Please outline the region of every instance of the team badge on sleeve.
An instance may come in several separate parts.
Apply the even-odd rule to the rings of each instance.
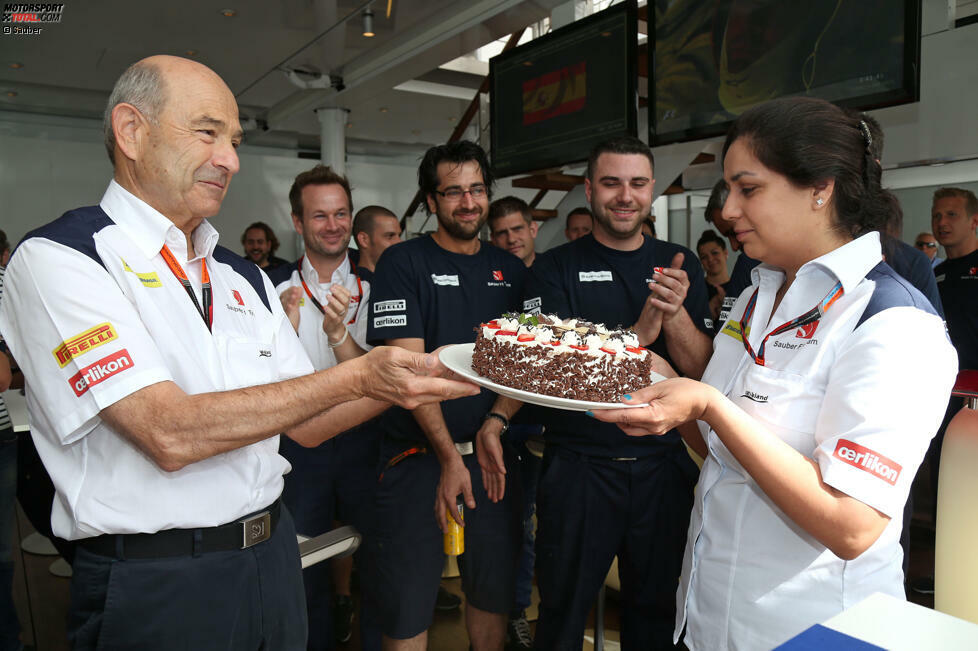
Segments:
[[[68,381],[76,396],[80,397],[92,386],[96,385],[125,370],[132,368],[133,364],[130,354],[125,348],[101,359],[93,364],[82,369],[68,380]]]
[[[62,342],[52,352],[60,367],[64,367],[74,358],[117,338],[117,334],[114,328],[110,323],[106,322],[98,325]]]
[[[836,446],[833,456],[852,466],[869,473],[891,485],[895,485],[902,471],[902,466],[896,462],[870,449],[846,439],[840,439]]]

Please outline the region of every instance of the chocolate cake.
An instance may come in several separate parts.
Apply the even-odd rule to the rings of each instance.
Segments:
[[[564,320],[552,315],[508,314],[479,326],[471,366],[479,375],[504,386],[550,396],[597,402],[619,402],[624,394],[649,385],[652,374],[650,353],[639,346],[637,336],[631,330],[611,330],[602,325],[575,319]]]

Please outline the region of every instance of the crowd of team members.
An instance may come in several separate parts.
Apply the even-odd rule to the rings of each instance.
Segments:
[[[880,186],[881,131],[867,117],[814,100],[781,100],[750,110],[736,122],[724,147],[724,172],[705,217],[742,252],[728,277],[720,238],[702,240],[704,265],[687,248],[652,237],[653,152],[635,137],[610,139],[590,151],[584,183],[588,207],[567,216],[567,244],[537,254],[533,244],[537,229],[527,206],[511,196],[492,203],[493,173],[483,149],[465,141],[428,149],[418,169],[419,189],[438,229],[402,243],[397,217],[376,205],[355,212],[349,181],[323,165],[298,175],[289,193],[292,221],[305,246],[298,262],[273,264],[275,233],[259,222],[246,229],[241,244],[267,276],[219,246],[209,224],[237,167],[237,107],[214,72],[187,60],[155,56],[130,68],[116,86],[107,112],[106,143],[116,174],[99,206],[76,210],[30,234],[13,259],[0,324],[27,376],[35,441],[57,485],[53,533],[79,541],[70,631],[73,644],[208,645],[329,648],[335,644],[329,571],[321,564],[305,574],[306,616],[294,576],[298,563],[292,531],[315,536],[340,521],[360,528],[361,641],[363,648],[424,649],[445,561],[441,539],[450,517],[465,524],[465,552],[459,559],[469,643],[478,651],[521,645],[547,649],[580,649],[589,612],[616,556],[621,586],[621,644],[626,649],[672,648],[684,631],[689,649],[767,648],[874,591],[902,592],[898,539],[910,484],[943,412],[955,365],[936,302],[891,271],[905,254],[890,232],[897,204]],[[537,408],[444,378],[432,351],[473,340],[476,325],[512,311],[552,313],[632,328],[667,380],[624,398],[644,407],[588,413]],[[957,312],[949,330],[964,368],[974,362],[974,292],[978,207],[969,192],[949,191],[935,197],[933,227],[950,258],[935,269],[942,294]],[[103,321],[111,325],[106,357],[91,366],[49,359],[53,342]],[[66,268],[99,289],[100,303],[81,309],[56,279]],[[541,599],[534,641],[529,640],[523,617],[534,572]],[[349,611],[349,564],[332,568],[336,604]],[[256,547],[236,548],[256,516],[269,518]],[[546,445],[540,462],[527,450],[526,437],[542,433]],[[859,467],[855,452],[892,464]],[[60,416],[73,391],[78,400],[68,419]],[[487,222],[495,247],[478,238]],[[701,475],[688,450],[706,460]],[[928,346],[926,365],[913,346]]]
[[[484,392],[479,396],[407,412],[398,408],[313,452],[285,442],[282,452],[293,464],[284,495],[294,514],[329,503],[344,510],[344,492],[359,495],[357,508],[338,518],[365,530],[363,640],[382,630],[392,648],[422,641],[430,624],[444,560],[437,541],[457,498],[466,505],[467,552],[460,561],[470,638],[492,646],[504,636],[515,649],[532,644],[525,619],[535,569],[541,597],[537,648],[570,648],[579,643],[593,600],[616,555],[622,583],[623,641],[627,648],[669,648],[675,614],[673,585],[678,578],[697,472],[676,430],[659,437],[631,438],[615,425],[600,423],[580,413],[533,408]],[[726,321],[739,295],[752,284],[751,271],[759,262],[742,251],[729,274],[725,241],[709,229],[698,242],[699,260],[683,247],[655,239],[649,231],[653,178],[652,152],[638,140],[621,137],[591,151],[586,178],[589,207],[576,209],[566,216],[565,245],[538,255],[534,243],[539,228],[526,201],[511,196],[490,201],[493,180],[486,156],[478,146],[464,142],[430,149],[418,173],[429,213],[437,216],[438,229],[379,256],[400,238],[395,215],[379,207],[367,207],[353,219],[349,182],[322,166],[299,176],[293,189],[293,220],[307,247],[299,263],[270,272],[288,313],[305,314],[292,319],[317,368],[327,367],[381,343],[430,352],[443,345],[470,342],[474,325],[507,311],[539,311],[634,327],[643,343],[685,376],[700,377],[712,351],[709,340]],[[899,204],[881,232],[885,257],[942,312],[934,275],[917,273],[925,257],[899,241]],[[704,216],[740,251],[732,221],[721,216],[730,187],[722,178],[712,192]],[[542,463],[526,446],[527,438],[546,432]],[[312,584],[306,576],[310,602],[325,593],[326,583]],[[968,193],[946,191],[934,201],[958,198],[965,204]],[[310,523],[310,533],[329,526],[331,516]],[[487,223],[492,248],[477,237]],[[302,455],[322,455],[308,471]],[[346,251],[352,231],[361,252]],[[387,240],[372,237],[386,225]],[[348,593],[348,579],[336,587]]]

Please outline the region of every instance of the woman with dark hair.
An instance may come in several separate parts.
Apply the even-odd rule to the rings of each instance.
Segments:
[[[940,420],[958,367],[953,350],[930,303],[882,261],[878,232],[889,211],[887,194],[880,188],[880,170],[871,153],[871,134],[863,121],[822,100],[787,97],[746,111],[731,128],[724,146],[724,175],[731,191],[722,211],[749,255],[760,260],[752,286],[739,297],[714,344],[714,354],[700,382],[678,377],[664,362],[658,370],[671,378],[636,392],[624,400],[644,407],[593,413],[599,420],[616,422],[630,435],[654,435],[691,420],[699,425],[684,432],[688,444],[705,458],[692,513],[677,606],[676,640],[686,629],[685,642],[691,650],[772,648],[879,591],[904,599],[899,539],[904,505],[914,476]]]
[[[715,323],[718,319],[723,302],[727,294],[730,277],[727,266],[728,254],[725,241],[712,229],[706,229],[697,243],[697,253],[704,270],[707,284],[710,310]]]

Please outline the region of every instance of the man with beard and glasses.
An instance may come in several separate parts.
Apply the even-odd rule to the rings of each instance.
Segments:
[[[579,649],[589,611],[616,555],[622,592],[622,649],[671,649],[675,599],[697,470],[676,430],[660,437],[631,438],[619,429],[596,421],[581,411],[541,410],[548,440],[537,490],[537,578],[541,601],[535,644],[540,649]],[[711,322],[703,271],[694,254],[684,247],[641,234],[641,223],[650,213],[653,196],[653,160],[650,148],[634,137],[622,137],[599,144],[589,156],[585,190],[594,218],[593,233],[539,255],[527,281],[526,307],[538,306],[542,313],[633,328],[641,344],[669,361],[690,377],[700,378],[711,352]],[[504,472],[499,445],[489,448],[495,473]]]
[[[458,558],[466,600],[466,623],[473,650],[502,649],[507,617],[513,602],[521,532],[519,483],[498,502],[488,500],[486,484],[501,481],[501,476],[483,476],[474,453],[476,436],[499,437],[509,420],[496,410],[497,397],[486,389],[479,396],[446,402],[435,409],[398,410],[382,418],[381,476],[375,495],[376,530],[368,536],[368,587],[377,602],[385,649],[425,649],[444,561],[442,537],[449,516],[462,523],[455,504],[465,503],[465,553]],[[419,167],[419,184],[428,212],[437,215],[438,227],[434,233],[388,248],[378,262],[373,282],[368,341],[403,347],[413,351],[429,351],[446,344],[472,343],[477,325],[519,308],[526,270],[520,258],[480,241],[477,237],[486,220],[493,179],[485,152],[475,143],[465,141],[429,148]]]
[[[353,224],[352,193],[348,180],[328,166],[318,165],[297,175],[289,192],[293,226],[304,242],[303,254],[296,263],[279,267],[269,274],[286,312],[316,370],[326,369],[364,354],[370,347],[365,342],[370,283],[363,279],[349,249]],[[282,499],[293,515],[299,533],[313,538],[339,524],[351,524],[364,532],[376,476],[379,435],[375,420],[311,449],[285,439],[280,446],[280,453],[292,464],[292,471],[286,476]],[[308,650],[333,649],[334,641],[345,642],[351,638],[354,609],[350,586],[353,558],[347,557],[307,567],[303,572],[309,625]],[[361,625],[361,638],[365,648],[379,648],[379,635],[370,636],[368,627]]]

